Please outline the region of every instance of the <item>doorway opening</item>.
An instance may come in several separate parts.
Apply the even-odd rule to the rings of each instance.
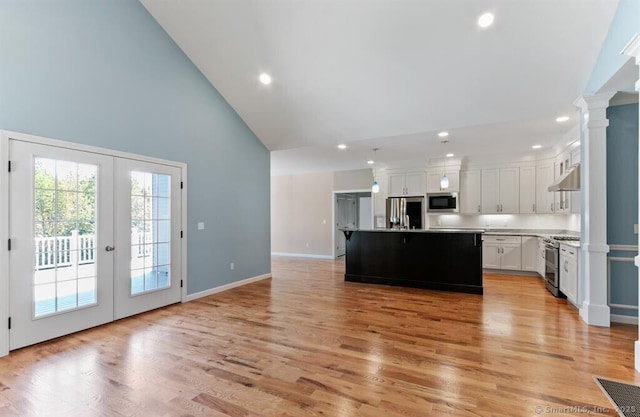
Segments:
[[[371,191],[358,191],[348,192],[344,192],[334,192],[334,217],[335,221],[334,234],[334,257],[340,257],[345,255],[346,251],[346,239],[341,229],[373,229],[373,209]]]

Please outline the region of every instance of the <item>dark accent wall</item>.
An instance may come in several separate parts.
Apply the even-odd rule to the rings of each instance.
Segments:
[[[639,130],[638,121],[638,104],[629,104],[607,108],[609,123],[607,130],[607,244],[612,245],[638,245],[638,235],[634,233],[634,224],[638,224],[638,134]],[[608,255],[611,263],[610,290],[611,304],[638,305],[638,271],[633,262],[633,257],[638,253],[631,251],[612,250]],[[612,308],[610,313],[624,315],[637,316],[637,310],[631,310],[616,308]],[[611,258],[624,258],[630,261],[616,260]]]

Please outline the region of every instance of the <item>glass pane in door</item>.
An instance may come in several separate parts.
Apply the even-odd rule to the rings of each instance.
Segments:
[[[171,263],[170,254],[171,235],[170,230],[171,214],[170,187],[171,176],[147,172],[131,171],[131,259],[130,276],[131,280],[130,295],[136,295],[170,287],[170,267]]]
[[[38,318],[97,304],[97,286],[95,260],[96,219],[96,201],[97,165],[86,164],[46,158],[34,158],[34,240],[33,317]]]

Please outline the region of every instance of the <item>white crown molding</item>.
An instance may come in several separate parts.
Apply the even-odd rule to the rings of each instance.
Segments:
[[[632,104],[637,104],[639,101],[639,97],[638,93],[618,92],[612,99],[610,102],[610,107],[625,105]]]
[[[627,55],[636,58],[636,64],[640,64],[640,33],[636,33],[621,51],[621,54]]]
[[[574,101],[574,105],[582,109],[583,113],[588,112],[595,109],[605,109],[609,106],[609,102],[611,99],[617,92],[613,91],[614,92],[605,92],[592,95],[581,95]]]

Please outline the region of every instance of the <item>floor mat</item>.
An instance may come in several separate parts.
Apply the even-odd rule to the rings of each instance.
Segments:
[[[594,377],[595,381],[605,394],[609,400],[614,406],[617,413],[623,417],[640,417],[640,386],[610,380],[599,377]]]

